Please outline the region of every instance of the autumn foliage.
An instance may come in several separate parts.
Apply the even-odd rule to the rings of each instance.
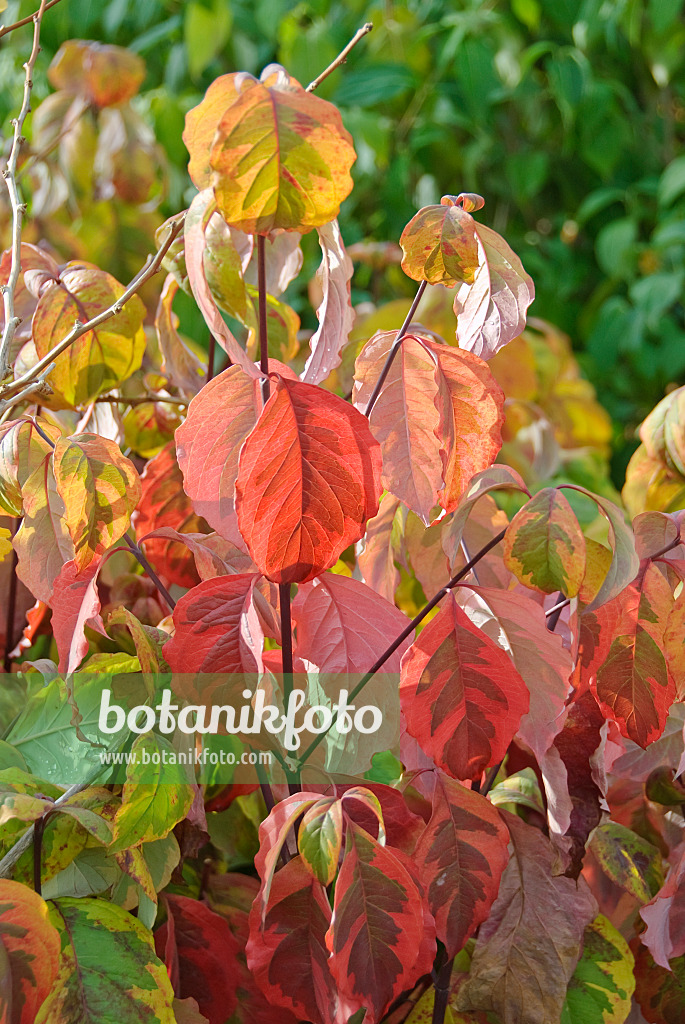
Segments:
[[[678,500],[685,476],[682,394],[669,395],[646,421],[622,501],[607,482],[591,491],[593,461],[606,457],[607,420],[576,368],[566,339],[540,320],[525,326],[534,284],[508,243],[479,219],[483,199],[463,192],[418,211],[401,235],[402,269],[419,286],[418,303],[355,314],[351,296],[352,267],[336,218],[353,185],[354,145],[336,108],[273,64],[257,79],[245,72],[222,76],[187,116],[184,136],[195,195],[186,211],[157,226],[157,255],[129,287],[76,253],[75,236],[16,235],[0,264],[6,299],[0,392],[0,567],[8,597],[0,738],[0,1021],[4,1024],[128,1021],[191,1024],[442,1024],[621,1024],[628,1019],[673,1024],[685,1015],[684,717],[685,546]],[[201,674],[230,687],[249,677],[281,703],[302,679],[310,706],[321,705],[329,677],[349,678],[353,697],[399,711],[394,734],[376,748],[365,735],[339,771],[328,733],[281,761],[283,772],[234,784],[181,771],[154,778],[131,759],[120,782],[102,765],[98,710],[103,689],[143,682],[150,707],[172,674],[191,681]],[[72,40],[61,49],[49,73],[55,91],[33,115],[38,151],[50,132],[59,157],[42,156],[46,173],[77,198],[89,184],[76,178],[69,133],[90,133],[105,194],[129,212],[148,203],[154,191],[154,148],[130,103],[145,73],[139,58],[117,48]],[[307,332],[284,296],[302,268],[301,238],[314,231],[319,242],[316,329]],[[150,759],[174,751],[173,738],[156,728],[119,735],[117,751]],[[193,298],[212,337],[211,355],[180,330],[173,304],[181,292]]]

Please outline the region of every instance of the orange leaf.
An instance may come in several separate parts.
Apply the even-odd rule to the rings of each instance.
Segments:
[[[60,940],[59,934],[48,918],[48,906],[42,898],[27,887],[17,882],[0,879],[0,1021],[4,1024],[33,1024],[39,1009],[54,985],[59,968]]]
[[[236,507],[239,529],[256,564],[268,578],[277,583],[306,582],[332,566],[345,548],[363,536],[367,519],[377,514],[380,489],[381,453],[364,417],[340,398],[317,387],[279,377],[257,423],[241,448],[236,486]]]

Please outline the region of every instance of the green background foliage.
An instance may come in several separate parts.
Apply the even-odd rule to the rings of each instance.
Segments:
[[[621,483],[637,425],[667,390],[685,380],[685,330],[683,325],[685,156],[681,151],[685,130],[685,25],[682,0],[406,0],[402,2],[254,0],[70,0],[50,11],[43,28],[42,71],[63,40],[79,36],[123,45],[145,58],[148,76],[134,105],[151,125],[168,158],[168,184],[163,210],[167,215],[186,205],[189,186],[181,134],[185,114],[217,75],[238,69],[256,73],[276,59],[305,85],[328,64],[361,24],[372,20],[375,30],[356,48],[347,66],[323,83],[319,94],[339,105],[358,152],[353,196],[343,207],[341,222],[347,244],[363,239],[396,240],[417,207],[462,190],[480,192],[487,200],[481,219],[505,235],[536,282],[537,297],[531,313],[554,322],[572,337],[583,367],[615,421],[614,478]],[[397,265],[381,271],[362,265],[356,273],[357,300],[381,300],[411,293],[412,287]],[[27,28],[8,37],[0,56],[3,81],[17,80],[25,54]],[[9,3],[5,22],[33,10],[31,2]],[[6,91],[0,103],[6,135],[12,91]],[[318,258],[312,238],[304,240],[312,272]],[[300,313],[312,318],[302,297],[288,296]],[[35,75],[38,98],[49,91],[43,74]]]

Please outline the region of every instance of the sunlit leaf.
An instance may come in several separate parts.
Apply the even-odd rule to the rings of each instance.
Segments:
[[[585,576],[586,561],[584,536],[575,515],[563,493],[554,488],[543,488],[514,516],[507,530],[504,543],[504,562],[523,584],[546,594],[560,591],[566,596],[575,597]]]
[[[485,769],[501,760],[529,705],[528,689],[508,656],[482,631],[472,624],[451,593],[444,598],[439,613],[424,629],[403,658],[400,697],[408,732],[418,740],[422,748],[438,765],[456,779],[477,779]]]
[[[219,209],[228,223],[248,233],[266,233],[274,228],[304,232],[327,223],[338,215],[340,204],[353,188],[349,170],[356,157],[350,137],[343,126],[339,112],[332,104],[308,93],[279,66],[271,65],[265,70],[260,81],[247,76],[241,78],[238,95],[215,124],[216,130],[209,160],[213,172],[212,183]]]
[[[280,378],[272,382],[271,396],[240,452],[236,489],[236,507],[239,529],[256,564],[273,583],[306,582],[334,564],[343,550],[363,535],[367,519],[377,514],[380,491],[380,451],[363,416],[341,399],[312,385]]]
[[[0,879],[0,1020],[5,1024],[34,1024],[40,1006],[49,995],[55,983],[59,964],[60,938],[48,915],[48,906],[40,896],[22,884],[5,879]]]

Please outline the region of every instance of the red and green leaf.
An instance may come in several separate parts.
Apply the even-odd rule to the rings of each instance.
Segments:
[[[445,945],[448,957],[454,956],[486,918],[497,895],[500,879],[509,858],[508,849],[509,835],[496,810],[484,797],[465,788],[442,773],[436,773],[431,818],[417,846],[415,860],[420,879],[426,888],[428,905],[435,919],[438,937]]]
[[[504,560],[508,568],[524,585],[544,593],[560,592],[569,597],[576,596],[584,579],[586,567],[585,539],[576,517],[564,494],[554,488],[544,488],[525,504],[512,520],[505,535]]]
[[[5,1024],[34,1024],[40,1007],[51,991],[55,983],[59,967],[60,939],[59,934],[49,919],[48,906],[40,896],[24,885],[5,879],[0,879],[0,1020]]]
[[[477,779],[487,767],[497,764],[503,757],[529,706],[529,691],[511,660],[485,633],[474,625],[450,593],[446,597],[438,614],[425,628],[403,658],[400,697],[408,732],[417,739],[423,750],[443,769],[457,779]]]
[[[419,889],[404,864],[392,850],[382,846],[363,829],[348,820],[345,854],[336,886],[333,916],[326,940],[331,953],[330,968],[340,990],[355,1008],[365,1007],[370,1024],[377,1024],[394,999],[417,980],[414,973],[424,932],[423,900]]]

